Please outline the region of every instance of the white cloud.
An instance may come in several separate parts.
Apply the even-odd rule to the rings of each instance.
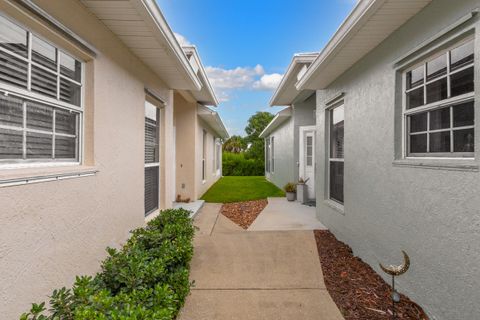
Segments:
[[[234,69],[225,69],[217,67],[212,67],[210,66],[206,67],[206,71],[211,82],[214,87],[220,89],[231,89],[246,88],[251,87],[258,77],[264,75],[264,68],[260,65],[253,67],[238,67]]]
[[[275,90],[278,86],[282,79],[283,75],[276,73],[272,73],[274,74],[266,74],[262,76],[261,77],[261,78],[253,83],[253,88],[257,90]]]
[[[220,101],[224,102],[229,100],[232,91],[241,89],[258,90],[265,90],[269,91],[275,89],[282,77],[282,75],[274,73],[275,74],[266,74],[263,66],[258,64],[254,67],[239,67],[231,69],[226,69],[218,67],[214,67],[210,66],[206,67],[206,71],[212,85],[215,89]]]
[[[175,37],[182,47],[185,46],[190,46],[193,44],[189,42],[187,38],[182,35],[178,33],[174,33]]]

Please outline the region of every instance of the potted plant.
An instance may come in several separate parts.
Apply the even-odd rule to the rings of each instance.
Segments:
[[[284,187],[285,193],[286,191],[286,196],[288,201],[293,201],[295,200],[296,192],[296,186],[294,183],[288,182]]]
[[[308,198],[308,188],[307,184],[306,184],[309,179],[308,177],[305,181],[303,178],[300,178],[297,184],[296,193],[296,195],[297,201],[301,202],[303,204],[307,202]]]

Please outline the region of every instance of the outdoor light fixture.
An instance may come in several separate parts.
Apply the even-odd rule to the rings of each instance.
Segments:
[[[395,303],[401,302],[400,301],[400,295],[395,289],[395,276],[399,276],[407,272],[410,266],[410,259],[406,252],[402,250],[403,255],[404,257],[404,261],[402,265],[397,266],[391,265],[387,267],[383,266],[380,262],[379,267],[386,273],[392,276],[392,292],[391,296],[392,300],[392,319],[396,319],[395,308]]]

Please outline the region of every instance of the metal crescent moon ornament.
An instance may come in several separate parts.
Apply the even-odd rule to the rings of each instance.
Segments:
[[[407,272],[410,266],[410,259],[406,252],[402,250],[403,255],[404,257],[404,261],[402,265],[397,266],[391,265],[387,267],[383,266],[380,262],[379,264],[380,268],[386,273],[393,276],[398,276],[403,274]]]

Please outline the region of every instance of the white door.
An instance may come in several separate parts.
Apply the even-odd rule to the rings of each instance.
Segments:
[[[306,180],[308,179],[307,183],[308,197],[310,199],[315,199],[315,131],[311,130],[312,131],[304,131],[303,148],[303,167],[304,165],[303,172],[304,172],[303,179]]]

